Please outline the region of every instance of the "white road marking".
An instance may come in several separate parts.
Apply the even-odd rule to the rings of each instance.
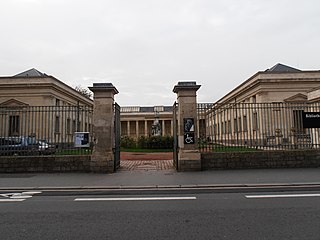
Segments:
[[[195,200],[198,198],[194,197],[143,197],[137,198],[131,197],[133,198],[77,198],[73,200],[76,201],[150,201],[167,200]]]
[[[43,192],[33,192],[29,191],[31,192],[12,193],[10,193],[0,194],[0,197],[4,197],[4,199],[0,199],[0,202],[21,202],[27,199],[28,198],[33,198],[31,197],[35,194],[39,194]]]
[[[0,202],[21,202],[27,200],[25,199],[14,199],[8,198],[6,199],[0,199]]]
[[[278,195],[245,195],[245,197],[249,199],[258,198],[289,198],[306,197],[320,197],[320,194],[280,194]]]

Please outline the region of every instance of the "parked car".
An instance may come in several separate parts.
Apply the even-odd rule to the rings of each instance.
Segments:
[[[56,151],[56,146],[48,143],[46,140],[40,140],[38,141],[39,147],[39,154],[46,155],[50,154],[54,154]]]
[[[35,136],[11,136],[9,137],[0,137],[0,155],[37,155],[39,151],[39,146],[37,141],[36,140]]]

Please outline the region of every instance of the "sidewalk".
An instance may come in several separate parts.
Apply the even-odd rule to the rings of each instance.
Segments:
[[[0,190],[12,189],[35,188],[43,189],[50,188],[83,188],[119,188],[123,189],[128,188],[135,188],[184,187],[204,187],[243,186],[247,185],[251,186],[268,185],[288,185],[299,184],[303,185],[320,184],[320,168],[313,168],[311,169],[305,168],[303,169],[263,169],[241,170],[224,170],[212,171],[190,172],[176,172],[175,170],[155,171],[120,171],[116,173],[110,174],[76,173],[32,173],[10,174],[0,174]]]

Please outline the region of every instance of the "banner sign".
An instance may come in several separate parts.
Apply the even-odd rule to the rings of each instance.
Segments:
[[[303,124],[303,128],[320,128],[320,112],[303,112],[302,114]]]
[[[90,147],[89,136],[89,132],[75,132],[74,135],[75,147]]]
[[[184,143],[187,144],[195,144],[195,135],[194,133],[195,129],[194,122],[194,118],[184,118]]]

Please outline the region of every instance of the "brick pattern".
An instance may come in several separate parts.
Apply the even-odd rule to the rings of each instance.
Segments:
[[[174,160],[121,160],[120,165],[120,171],[132,171],[136,170],[149,171],[170,170],[174,170],[173,161]]]

